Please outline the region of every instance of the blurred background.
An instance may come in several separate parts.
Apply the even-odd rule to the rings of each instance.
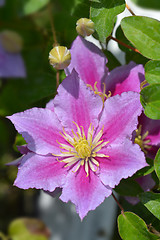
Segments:
[[[48,55],[54,43],[53,36],[53,27],[55,28],[56,36],[59,43],[70,48],[72,42],[77,36],[75,26],[78,19],[82,17],[89,17],[89,10],[87,1],[65,0],[0,0],[0,231],[7,235],[9,224],[15,219],[23,217],[36,218],[43,221],[51,233],[50,240],[103,240],[120,239],[116,227],[116,218],[119,213],[117,206],[112,196],[108,198],[94,211],[90,212],[85,219],[81,222],[73,204],[69,203],[64,203],[57,197],[53,198],[42,191],[32,189],[26,190],[19,189],[13,186],[17,171],[16,166],[6,166],[6,164],[22,156],[18,151],[16,145],[20,145],[24,144],[24,140],[16,132],[12,124],[4,117],[14,113],[25,110],[32,107],[45,107],[46,103],[56,95],[56,72],[49,64],[48,59]],[[106,55],[109,60],[108,68],[111,70],[115,67],[129,62],[130,60],[144,64],[147,60],[143,57],[137,57],[136,53],[124,51],[124,49],[119,47],[114,41],[110,40],[107,47]],[[127,3],[136,15],[148,16],[160,20],[160,12],[158,9],[159,0],[150,1],[138,0],[126,0]],[[123,199],[119,200],[125,204],[125,209],[131,210],[133,207],[135,213],[140,211],[139,215],[146,219],[151,217],[149,212],[147,216],[140,202],[136,207],[132,206]],[[122,18],[131,15],[127,8],[124,12],[118,15],[113,33],[118,38],[123,38],[121,30],[118,26]],[[88,40],[94,42],[97,46],[101,47],[98,41],[92,37],[87,37]],[[61,82],[66,75],[61,70],[60,77]],[[44,235],[47,240],[49,235],[44,230]],[[35,239],[31,237],[27,239]]]

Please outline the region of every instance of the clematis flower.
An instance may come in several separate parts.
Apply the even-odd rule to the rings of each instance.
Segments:
[[[141,105],[139,99],[139,94],[133,92],[123,93],[119,96],[110,97],[103,105],[100,96],[94,94],[78,76],[75,70],[62,82],[58,89],[58,94],[53,101],[54,107],[50,109],[48,108],[34,108],[8,117],[12,122],[19,133],[23,136],[27,143],[28,152],[23,151],[24,155],[18,165],[18,173],[14,185],[20,188],[26,189],[31,188],[43,189],[52,193],[56,188],[62,188],[62,194],[59,198],[65,202],[70,201],[75,204],[81,219],[91,210],[93,210],[99,205],[112,193],[112,189],[119,183],[121,179],[132,175],[138,170],[146,166],[145,158],[143,153],[137,145],[132,143],[131,139],[132,133],[137,123],[137,117],[141,112]]]
[[[71,63],[66,70],[66,74],[70,73],[75,68],[79,75],[88,86],[105,101],[108,97],[130,91],[139,92],[141,91],[140,87],[141,83],[145,80],[144,74],[144,70],[143,65],[140,64],[138,65],[131,61],[128,65],[121,66],[116,68],[110,72],[108,70],[106,67],[107,60],[105,56],[98,47],[79,36],[78,36],[73,43],[70,50],[72,58],[71,59]],[[132,139],[134,143],[138,144],[147,157],[154,159],[157,151],[160,146],[160,120],[152,120],[145,116],[143,111],[141,115],[138,119],[138,124],[135,129]],[[144,181],[149,187],[151,182],[149,177],[144,177]],[[142,181],[138,182],[141,183]],[[51,101],[50,104],[51,107]]]
[[[12,31],[6,30],[0,33],[0,77],[3,78],[22,78],[26,77],[26,71],[23,59],[18,48],[18,52],[17,49],[17,48],[19,44],[19,36],[18,34]],[[18,43],[16,43],[16,42],[18,38]]]
[[[107,98],[108,93],[111,93],[111,97],[117,94],[121,94],[123,92],[133,91],[140,92],[140,83],[144,81],[144,69],[142,64],[138,65],[131,61],[128,65],[118,67],[110,72],[106,66],[107,61],[106,57],[100,49],[92,43],[79,36],[78,36],[73,43],[70,50],[71,54],[71,63],[66,70],[66,74],[68,74],[74,69],[76,70],[80,77],[95,93],[100,95],[104,100],[105,96]]]

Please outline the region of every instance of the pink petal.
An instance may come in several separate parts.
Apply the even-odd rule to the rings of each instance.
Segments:
[[[145,140],[149,139],[150,141],[149,145],[160,145],[160,120],[155,120],[151,119],[146,116],[145,115],[143,111],[142,113],[138,119],[139,119],[139,125],[142,125],[142,135],[146,133],[148,131],[149,133],[147,137],[146,136]]]
[[[71,62],[68,68],[70,72],[74,69],[76,70],[80,77],[86,84],[90,84],[93,88],[94,87],[94,83],[97,82],[97,86],[99,91],[101,91],[101,84],[105,79],[108,73],[108,69],[106,67],[107,60],[105,56],[99,48],[92,43],[79,36],[78,36],[73,43],[71,49],[70,48],[71,54]]]
[[[146,191],[150,191],[155,185],[155,183],[151,176],[151,174],[145,176],[143,176],[136,179],[134,180],[138,182],[142,189],[146,192]],[[125,198],[127,201],[133,205],[137,204],[139,202],[139,198],[137,197],[126,196]]]
[[[66,180],[66,170],[63,166],[65,165],[56,160],[56,158],[52,156],[42,156],[32,153],[28,153],[28,154],[24,156],[22,161],[19,167],[17,177],[15,181],[14,185],[20,188],[26,189],[30,188],[34,188],[41,189],[48,191],[54,191],[56,187],[62,187]]]
[[[144,191],[150,191],[155,185],[155,183],[153,179],[152,178],[151,174],[148,175],[139,177],[140,178],[135,179],[139,184]]]
[[[81,219],[82,219],[87,215],[88,211],[93,210],[104,201],[105,197],[107,197],[111,195],[112,191],[104,186],[101,182],[97,175],[90,171],[90,173],[88,177],[86,177],[86,172],[85,172],[83,167],[81,167],[79,172],[75,173],[74,174],[71,170],[68,174],[66,181],[66,183],[63,188],[61,197],[60,198],[61,200],[66,202],[70,201],[74,203]]]
[[[53,99],[52,99],[46,104],[46,108],[49,109],[54,112],[54,106]]]
[[[108,93],[108,91],[111,91],[112,95],[121,94],[121,93],[131,91],[140,92],[140,83],[145,80],[144,75],[144,69],[143,65],[137,65],[133,62],[131,62],[127,65],[118,67],[111,71],[107,79],[106,80],[106,93]]]
[[[97,132],[101,130],[103,127],[103,134],[102,139],[103,139],[110,142],[110,143],[114,141],[120,143],[121,141],[122,143],[124,138],[131,138],[131,135],[133,131],[137,128],[138,117],[141,113],[142,109],[142,107],[140,103],[139,94],[134,92],[127,92],[123,93],[119,96],[119,95],[114,96],[107,99],[104,104],[104,107]]]
[[[59,144],[56,142],[58,141],[62,143],[64,142],[64,138],[60,135],[60,132],[62,132],[62,127],[54,112],[48,109],[38,108],[33,108],[23,112],[17,113],[9,117],[8,117],[12,122],[15,126],[16,130],[22,135],[28,144],[27,146],[29,150],[44,155],[49,153],[53,153],[55,154],[60,152]]]
[[[20,53],[12,54],[14,53],[9,53],[5,51],[0,42],[0,77],[5,78],[16,78],[20,77],[21,78],[25,78],[26,76],[26,71],[23,59]]]
[[[88,130],[89,126],[91,123],[96,127],[98,123],[98,118],[100,111],[101,113],[102,106],[102,102],[101,98],[88,88],[87,87],[85,83],[79,79],[77,74],[74,69],[72,73],[72,74],[67,77],[66,78],[59,87],[58,90],[58,95],[55,97],[54,102],[54,106],[55,112],[62,124],[70,133],[72,128],[76,131],[78,130],[73,122],[74,121],[80,126],[78,127],[83,126],[85,131],[85,134]]]
[[[137,144],[133,144],[130,140],[126,139],[122,144],[115,144],[111,145],[104,149],[106,150],[105,154],[109,155],[109,158],[100,158],[98,159],[100,163],[100,176],[99,176],[101,180],[105,185],[109,185],[109,187],[114,188],[116,184],[117,186],[122,178],[126,178],[133,175],[136,171],[148,165],[147,164],[145,160],[145,157],[143,152],[142,152],[140,148]]]
[[[18,151],[22,154],[26,154],[31,151],[27,148],[27,145],[20,145],[22,146],[17,146]]]
[[[19,166],[23,158],[24,157],[21,157],[17,159],[6,164],[8,166]]]

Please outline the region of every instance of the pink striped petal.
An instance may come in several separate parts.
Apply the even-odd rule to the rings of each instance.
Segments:
[[[103,185],[97,175],[90,171],[90,173],[88,177],[86,177],[86,172],[85,172],[83,167],[81,167],[79,172],[75,173],[74,174],[71,170],[68,174],[66,181],[66,183],[63,188],[61,197],[60,198],[61,200],[66,202],[70,201],[76,205],[77,212],[78,212],[81,219],[82,219],[87,215],[88,211],[93,210],[104,201],[105,197],[108,197],[112,192],[111,190]]]
[[[58,88],[58,94],[55,98],[53,102],[54,102],[54,106],[55,112],[64,127],[71,133],[71,129],[78,130],[73,122],[73,121],[77,123],[79,126],[83,126],[85,131],[85,134],[88,130],[89,126],[91,123],[96,127],[98,123],[98,118],[100,111],[101,113],[102,106],[102,102],[101,98],[97,95],[96,95],[88,88],[87,88],[85,83],[79,79],[77,73],[73,70],[72,74],[67,77]]]
[[[105,56],[99,48],[92,43],[79,36],[78,36],[73,43],[71,49],[70,48],[71,56],[71,62],[67,70],[71,71],[69,72],[71,73],[73,69],[75,69],[79,75],[82,80],[87,84],[89,84],[93,87],[94,87],[94,83],[97,82],[97,86],[99,91],[101,91],[101,83],[104,81],[108,74],[108,70],[106,67],[107,60]]]
[[[30,188],[34,188],[41,189],[48,191],[54,191],[56,187],[62,187],[64,184],[66,180],[66,170],[63,166],[65,165],[56,160],[56,158],[52,156],[43,156],[32,153],[28,153],[28,154],[24,156],[19,168],[16,180],[15,179],[14,185],[20,188],[26,189]]]
[[[111,71],[107,79],[106,80],[106,93],[108,93],[108,91],[111,91],[112,95],[121,94],[121,93],[131,91],[140,92],[140,86],[141,82],[145,80],[144,75],[144,69],[143,65],[138,65],[133,62],[131,62],[127,65],[126,65],[118,67]]]
[[[98,160],[100,163],[100,176],[99,176],[101,180],[105,185],[109,185],[109,187],[114,188],[116,184],[117,185],[118,185],[121,179],[124,178],[128,178],[128,177],[133,175],[136,171],[148,165],[145,160],[145,157],[139,146],[137,144],[133,144],[130,140],[126,139],[122,144],[114,144],[109,146],[104,150],[106,150],[106,154],[109,155],[109,158],[99,158]]]
[[[140,115],[142,110],[142,107],[140,103],[139,94],[134,92],[129,92],[125,93],[120,94],[122,95],[118,95],[108,98],[105,102],[104,107],[97,132],[104,127],[103,130],[103,134],[102,139],[103,139],[110,142],[119,142],[117,143],[123,142],[124,138],[131,138],[131,135],[133,131],[137,128],[138,119],[138,115]]]
[[[54,106],[53,99],[52,99],[46,104],[46,108],[49,109],[54,112]]]
[[[32,109],[24,111],[24,112],[17,113],[9,117],[8,117],[12,122],[15,126],[16,130],[22,135],[28,144],[27,146],[29,150],[44,155],[49,153],[53,153],[55,154],[60,152],[59,144],[56,142],[58,141],[62,143],[64,142],[64,138],[61,136],[59,132],[62,132],[62,127],[54,112],[48,109],[38,108],[32,108]]]

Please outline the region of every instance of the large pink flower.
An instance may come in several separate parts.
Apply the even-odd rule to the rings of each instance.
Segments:
[[[8,117],[14,124],[18,132],[23,136],[27,143],[28,153],[26,151],[19,164],[17,177],[14,184],[18,187],[23,189],[34,188],[41,189],[52,192],[58,187],[62,189],[61,200],[66,202],[70,200],[76,205],[77,211],[82,219],[89,211],[94,209],[107,197],[111,194],[113,188],[119,183],[122,178],[126,178],[147,165],[143,153],[138,146],[131,143],[131,135],[137,124],[137,117],[142,111],[138,93],[130,92],[115,96],[108,99],[104,104],[104,108],[102,108],[103,104],[100,97],[88,88],[84,82],[80,80],[77,73],[74,70],[63,82],[58,89],[58,94],[53,101],[54,107],[50,109],[48,108],[34,108]]]
[[[121,66],[116,68],[110,72],[106,66],[107,60],[105,56],[100,49],[93,44],[82,38],[82,37],[78,36],[73,43],[70,50],[71,54],[71,63],[66,70],[66,74],[68,74],[74,69],[76,70],[82,80],[88,85],[97,93],[99,92],[108,94],[109,91],[111,91],[111,95],[113,96],[117,94],[121,94],[122,92],[133,91],[140,92],[140,84],[144,79],[144,70],[143,65],[140,64],[138,65],[131,61],[128,65]]]
[[[105,56],[100,49],[93,44],[82,38],[83,37],[78,36],[73,43],[71,49],[70,48],[72,58],[71,59],[71,63],[65,73],[71,72],[73,68],[76,70],[80,77],[95,93],[100,95],[104,101],[106,99],[108,94],[112,96],[125,92],[132,91],[140,93],[140,84],[145,80],[144,74],[144,70],[143,65],[140,64],[138,65],[131,61],[128,65],[121,66],[116,68],[110,72],[108,70],[106,67],[107,60]],[[148,157],[154,159],[155,155],[157,151],[160,146],[160,120],[154,120],[147,118],[143,112],[139,118],[139,122],[135,129],[137,133],[134,133],[134,141],[138,144]],[[50,106],[54,105],[50,101]]]
[[[72,56],[71,63],[65,73],[71,72],[74,67],[79,75],[85,82],[96,94],[100,95],[103,101],[107,99],[109,95],[113,96],[121,94],[129,91],[140,92],[140,84],[145,80],[144,73],[144,69],[142,64],[138,65],[131,61],[128,65],[121,66],[116,68],[110,72],[108,70],[106,67],[106,63],[107,61],[105,55],[93,44],[78,36],[73,43],[70,51]],[[138,124],[135,129],[132,140],[140,146],[141,150],[145,153],[147,157],[154,159],[157,151],[160,146],[160,120],[152,120],[145,116],[143,112],[138,119]],[[150,176],[140,178],[141,181],[137,180],[144,190],[145,191],[153,187],[153,181]],[[148,186],[148,188],[143,188],[143,185]],[[137,203],[137,198],[135,198]],[[51,107],[51,101],[50,104]]]

